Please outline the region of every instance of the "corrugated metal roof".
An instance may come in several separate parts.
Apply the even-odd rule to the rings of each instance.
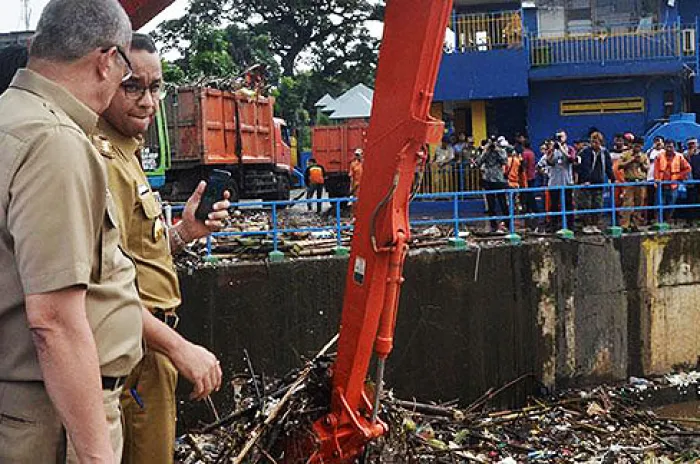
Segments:
[[[334,103],[335,101],[331,95],[327,93],[316,102],[314,106],[317,107],[321,108],[325,108]]]
[[[330,119],[341,119],[364,118],[369,118],[371,113],[373,96],[373,90],[362,84],[358,84],[336,99],[332,105],[326,107],[327,110],[332,109],[334,112],[330,115]]]

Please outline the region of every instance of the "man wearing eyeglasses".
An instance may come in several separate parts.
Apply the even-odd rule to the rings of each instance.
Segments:
[[[143,315],[146,352],[143,359],[126,381],[121,400],[123,410],[125,438],[123,464],[155,463],[172,463],[174,452],[176,412],[175,390],[178,372],[194,384],[192,399],[203,399],[220,386],[222,374],[216,357],[204,348],[188,342],[175,331],[178,319],[175,311],[182,300],[170,250],[178,252],[186,243],[220,229],[228,214],[229,202],[225,200],[217,203],[206,222],[197,221],[194,215],[206,184],[202,182],[187,204],[180,222],[168,230],[161,219],[161,203],[151,190],[139,160],[142,137],[146,132],[158,107],[163,87],[160,58],[153,40],[147,35],[134,33],[127,59],[132,69],[132,75],[122,83],[98,125],[103,136],[109,140],[111,149],[107,165],[110,190],[114,196],[123,248],[136,264],[139,293],[145,309]]]
[[[104,150],[96,150],[94,133],[99,114],[107,108],[114,94],[131,72],[124,50],[129,48],[132,33],[129,19],[117,0],[51,0],[43,11],[30,49],[27,69],[19,70],[0,102],[0,300],[0,462],[62,463],[86,462],[119,463],[122,439],[119,400],[122,384],[142,356],[142,309],[134,283],[135,267],[119,248],[119,233],[104,168]]]

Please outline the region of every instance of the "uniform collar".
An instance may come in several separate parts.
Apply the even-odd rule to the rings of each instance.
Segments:
[[[100,131],[109,141],[119,154],[125,157],[129,160],[135,155],[140,145],[140,140],[133,137],[128,137],[122,134],[104,118],[100,118],[97,124],[97,126]]]
[[[92,133],[98,121],[98,115],[79,100],[66,89],[60,85],[29,69],[20,69],[17,73],[12,82],[11,87],[24,90],[35,94],[55,105],[59,108],[83,130],[87,134]]]

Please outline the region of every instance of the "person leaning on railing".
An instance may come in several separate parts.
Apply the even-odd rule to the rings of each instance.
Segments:
[[[643,142],[642,138],[635,138],[632,143],[632,150],[624,153],[619,160],[618,165],[619,170],[625,183],[643,183],[646,179],[647,173],[649,169],[649,160],[642,150]],[[640,184],[639,186],[629,187],[625,187],[622,198],[622,208],[637,208],[646,205],[646,185]],[[643,212],[638,210],[632,211],[621,211],[621,226],[627,230],[638,230],[639,227],[644,224],[644,216]]]
[[[603,189],[599,187],[588,187],[606,183],[606,181],[615,182],[612,159],[609,152],[603,145],[602,135],[595,133],[591,135],[591,145],[580,153],[580,163],[578,168],[579,184],[584,186],[578,198],[580,209],[589,210],[601,210],[603,206]],[[600,233],[600,225],[601,215],[598,211],[583,216],[584,226],[583,233]]]
[[[687,148],[684,154],[691,167],[690,178],[695,181],[700,181],[700,150],[698,150],[698,140],[692,136],[686,141]],[[700,203],[700,185],[696,184],[688,185],[688,204],[697,205]],[[696,207],[687,210],[687,220],[692,223],[700,219],[700,209]]]
[[[668,139],[665,142],[665,150],[662,154],[658,156],[655,162],[655,179],[657,182],[657,188],[661,188],[662,194],[662,201],[664,206],[672,206],[676,204],[678,197],[678,191],[679,183],[686,180],[691,171],[691,166],[682,154],[677,152],[675,148],[675,141]],[[664,214],[665,217],[671,217],[673,213]],[[659,218],[659,222],[664,222],[663,218]]]

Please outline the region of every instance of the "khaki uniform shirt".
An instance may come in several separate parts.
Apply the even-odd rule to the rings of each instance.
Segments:
[[[126,252],[136,264],[139,294],[144,305],[151,310],[156,308],[170,310],[180,305],[180,294],[178,280],[169,247],[165,226],[161,216],[161,204],[154,194],[140,165],[137,155],[140,145],[136,139],[123,136],[102,118],[98,124],[101,134],[110,141],[111,151],[107,165],[109,188],[113,195],[117,210],[121,240]]]
[[[646,155],[642,152],[639,153],[638,159],[636,159],[632,150],[628,150],[621,156],[619,163],[620,164],[618,169],[622,171],[623,175],[623,180],[627,182],[642,181],[646,180],[647,174],[649,167],[649,162]],[[624,163],[624,167],[620,166]]]
[[[45,293],[77,286],[86,288],[86,312],[97,346],[102,376],[123,376],[128,374],[142,357],[142,309],[134,283],[135,271],[133,264],[119,249],[116,213],[108,191],[103,157],[88,139],[97,122],[97,116],[62,87],[29,70],[20,70],[0,101],[0,381],[40,381],[42,376],[27,320],[24,301],[25,295]]]

